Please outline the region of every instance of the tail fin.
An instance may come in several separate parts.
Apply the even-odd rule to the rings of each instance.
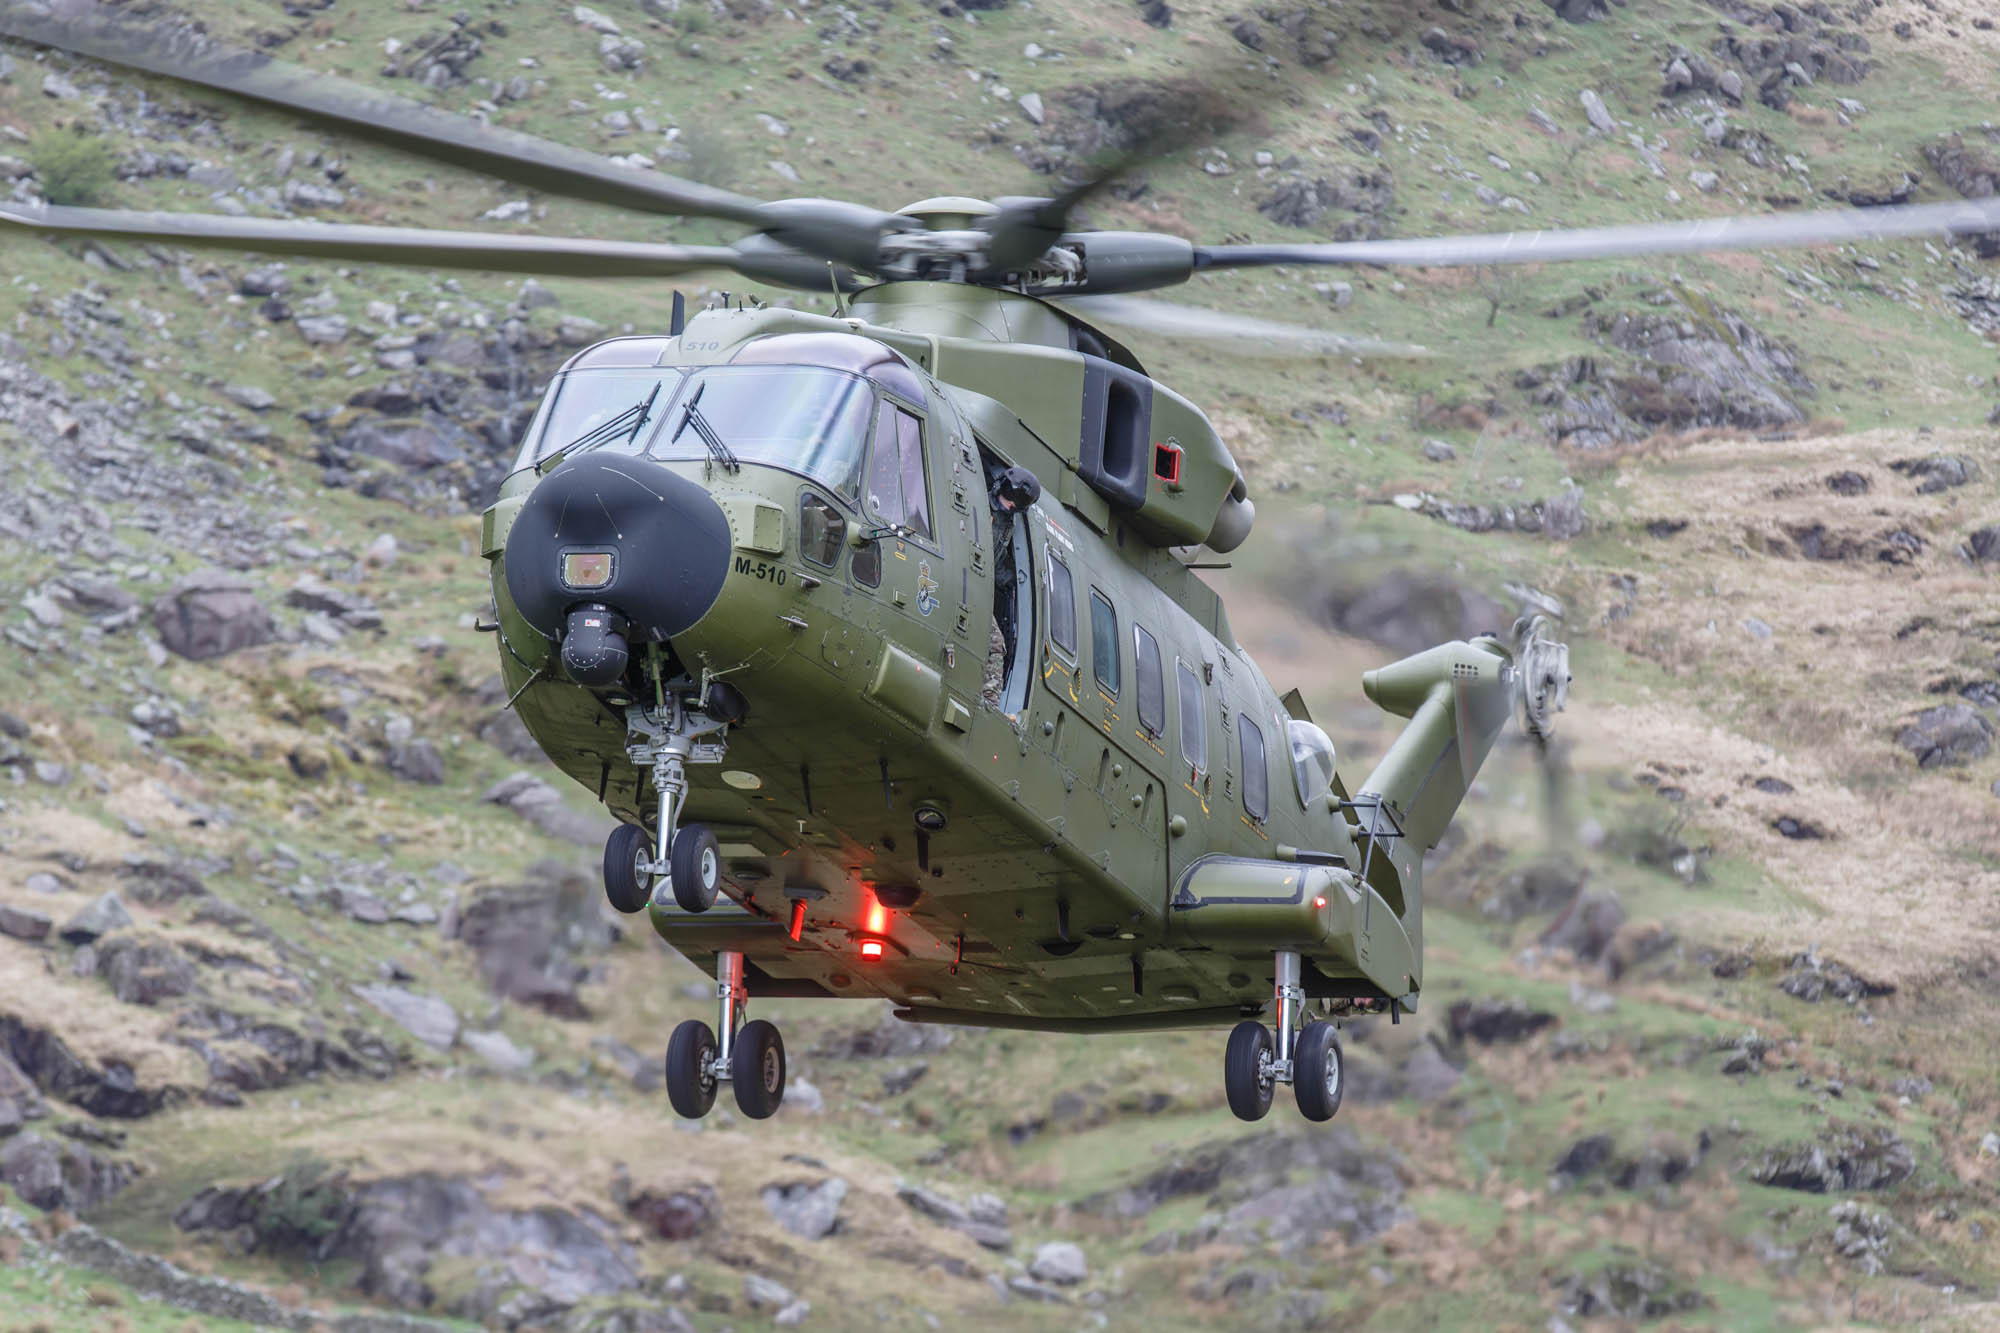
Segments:
[[[1516,705],[1528,730],[1541,739],[1548,734],[1552,714],[1562,708],[1569,679],[1566,647],[1547,638],[1545,621],[1537,615],[1516,626],[1516,645],[1512,650],[1493,635],[1439,646],[1363,675],[1363,688],[1368,697],[1388,712],[1411,720],[1363,784],[1360,798],[1380,797],[1396,816],[1407,851],[1417,854],[1437,844]]]

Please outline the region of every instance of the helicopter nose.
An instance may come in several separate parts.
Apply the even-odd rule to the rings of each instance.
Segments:
[[[659,642],[692,628],[718,600],[728,569],[732,538],[724,512],[704,488],[654,463],[629,456],[591,454],[562,463],[535,487],[514,521],[504,548],[508,593],[527,622],[549,638],[562,641],[564,668],[578,684],[610,685],[624,673],[628,639]]]

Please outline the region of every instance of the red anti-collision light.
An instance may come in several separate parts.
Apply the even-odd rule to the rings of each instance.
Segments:
[[[859,946],[860,955],[863,959],[873,961],[880,960],[884,952],[884,945],[881,940],[862,940]]]
[[[1324,909],[1327,905],[1327,900],[1323,895],[1315,898],[1314,903],[1315,909]]]

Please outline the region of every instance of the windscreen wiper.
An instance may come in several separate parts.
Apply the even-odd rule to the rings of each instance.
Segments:
[[[703,442],[714,461],[732,473],[740,470],[740,462],[698,406],[707,386],[705,379],[695,390],[685,406],[682,419],[668,443],[673,444],[691,425]]]
[[[635,440],[647,421],[664,381],[657,380],[645,398],[550,454],[537,465],[537,470],[544,473],[557,462],[574,454],[587,451],[621,438],[629,442]]]

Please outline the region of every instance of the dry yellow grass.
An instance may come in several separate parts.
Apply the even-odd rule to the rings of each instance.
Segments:
[[[172,1015],[157,1009],[121,1003],[95,978],[79,978],[57,965],[57,955],[14,946],[0,951],[0,1015],[16,1016],[59,1037],[80,1058],[95,1065],[111,1059],[127,1063],[140,1086],[150,1088],[169,1086],[197,1087],[206,1081],[201,1061],[194,1053],[171,1041]]]
[[[1636,532],[1638,593],[1630,614],[1605,627],[1610,642],[1691,684],[1675,694],[1642,690],[1619,704],[1597,704],[1583,681],[1570,728],[1623,764],[1670,773],[1702,828],[1763,865],[1799,904],[1709,916],[1714,930],[1816,942],[1888,977],[1908,980],[2000,945],[2000,877],[1989,868],[2000,815],[1988,786],[2000,767],[1993,755],[1966,768],[1923,771],[1894,742],[1899,723],[1920,709],[1956,697],[1930,691],[1939,681],[1992,673],[1992,649],[1978,631],[1995,617],[1994,579],[1969,566],[1956,551],[1966,532],[1984,518],[1978,487],[1921,496],[1888,462],[1937,450],[1972,454],[1992,476],[2000,457],[1990,433],[1964,432],[1922,437],[1884,430],[1830,441],[1707,441],[1690,446],[1669,466],[1622,474],[1599,514],[1638,525],[1664,517],[1689,523],[1666,547]],[[1926,548],[1905,565],[1879,560],[1884,534],[1899,530],[1921,536]],[[1770,827],[1781,814],[1811,821],[1828,833],[1824,840],[1786,840]],[[1851,560],[1806,559],[1800,536],[1816,525],[1823,547],[1857,546]],[[1865,495],[1837,496],[1822,480],[1835,471],[1857,472],[1871,483]],[[1790,795],[1760,793],[1752,783],[1768,775],[1795,787]],[[1751,617],[1771,627],[1765,639],[1744,628]]]
[[[1990,0],[1888,0],[1857,25],[1884,50],[1907,44],[1931,59],[1950,80],[1970,91],[1991,91],[2000,77],[2000,17]],[[1985,112],[1968,106],[1968,119],[1984,118]],[[1895,29],[1907,23],[1909,38],[1901,38]],[[1976,22],[1982,19],[1995,26],[1980,28]]]

